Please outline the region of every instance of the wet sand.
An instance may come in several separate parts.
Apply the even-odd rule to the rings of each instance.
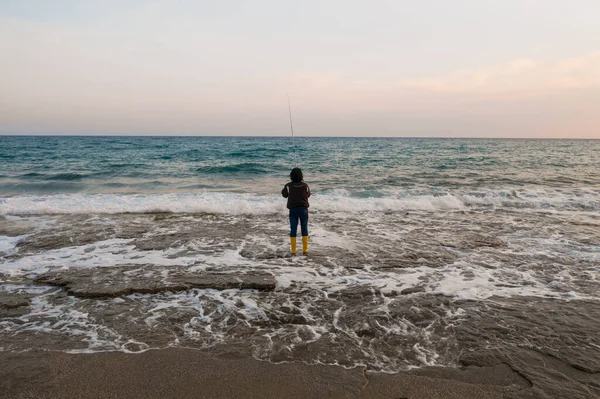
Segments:
[[[504,365],[463,369],[424,369],[415,374],[407,372],[395,374],[370,374],[360,368],[346,369],[336,366],[307,365],[302,363],[273,364],[249,358],[235,359],[215,358],[201,352],[189,349],[150,350],[141,354],[103,353],[76,355],[54,352],[0,353],[0,396],[4,398],[112,398],[122,397],[135,398],[308,398],[441,398],[476,398],[481,399],[502,398],[503,393],[524,389],[530,385]]]

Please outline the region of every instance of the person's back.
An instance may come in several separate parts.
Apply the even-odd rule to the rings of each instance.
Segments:
[[[298,168],[294,168],[290,174],[291,182],[286,184],[282,191],[282,196],[287,198],[287,208],[289,209],[290,227],[290,235],[291,251],[294,256],[296,253],[296,241],[298,221],[300,221],[301,227],[303,247],[303,255],[308,255],[308,213],[310,192],[310,188],[303,180],[303,176],[302,171]]]
[[[287,198],[287,209],[298,208],[302,208],[309,209],[309,203],[308,199],[310,195],[310,190],[308,185],[305,182],[302,181],[298,182],[293,182],[287,183],[282,191],[282,195]]]

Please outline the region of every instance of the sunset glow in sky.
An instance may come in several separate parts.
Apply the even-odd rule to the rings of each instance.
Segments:
[[[269,1],[119,0],[0,0],[0,134],[288,135],[287,92],[291,94],[295,133],[307,136],[520,137],[600,138],[600,0],[455,0],[409,1],[397,0]]]

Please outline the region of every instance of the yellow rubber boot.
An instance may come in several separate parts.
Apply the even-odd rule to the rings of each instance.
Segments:
[[[308,253],[308,236],[302,236],[303,251],[303,255],[307,255]]]
[[[290,237],[291,251],[292,255],[296,255],[296,237]]]

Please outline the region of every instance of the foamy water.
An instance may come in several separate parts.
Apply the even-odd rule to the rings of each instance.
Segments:
[[[279,195],[261,195],[250,193],[235,193],[203,192],[198,193],[142,194],[123,195],[119,194],[65,194],[36,196],[34,195],[0,198],[0,215],[88,214],[103,213],[150,213],[155,212],[192,213],[209,213],[239,215],[245,214],[254,215],[281,213],[285,211],[285,203]],[[600,209],[600,189],[589,188],[570,191],[546,189],[547,190],[482,190],[477,192],[452,190],[434,195],[422,195],[414,191],[388,190],[383,197],[369,198],[357,198],[345,189],[314,196],[310,201],[315,212],[338,212],[351,215],[367,211],[427,211],[464,210],[473,206],[487,206],[497,208],[524,208],[533,211],[583,211],[594,212]]]

